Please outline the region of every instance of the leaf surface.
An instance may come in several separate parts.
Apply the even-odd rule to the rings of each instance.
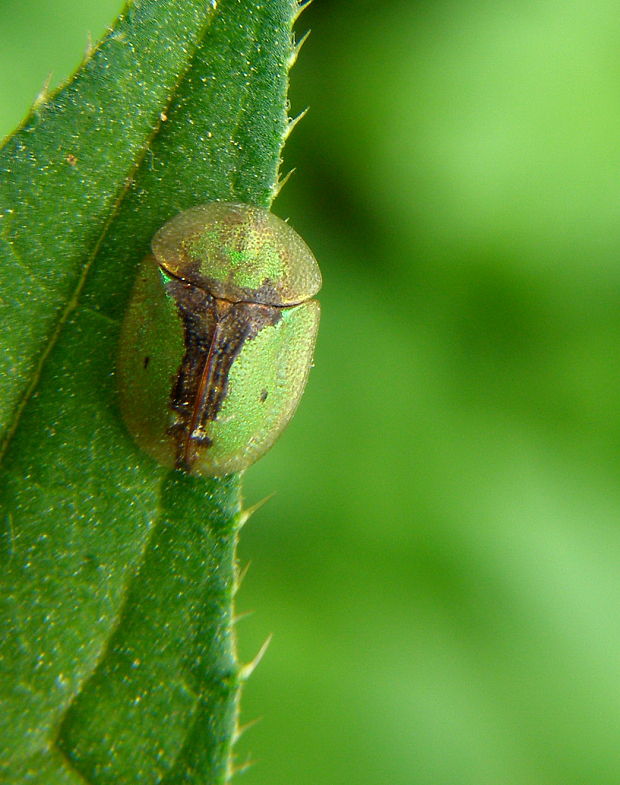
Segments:
[[[119,330],[137,266],[156,228],[180,210],[215,198],[269,205],[276,188],[281,147],[288,127],[286,93],[296,4],[288,0],[220,0],[217,4],[193,0],[135,0],[69,83],[37,108],[0,152],[0,314],[5,350],[0,358],[0,427],[4,436],[0,482],[1,644],[0,780],[10,782],[73,783],[224,782],[239,693],[231,617],[235,580],[234,552],[240,499],[238,477],[203,482],[165,471],[137,449],[125,430],[118,412],[115,367]]]

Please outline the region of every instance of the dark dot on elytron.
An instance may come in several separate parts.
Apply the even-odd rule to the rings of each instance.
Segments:
[[[147,356],[144,358],[143,365],[144,369],[148,369],[147,368],[149,364],[150,358],[151,357]]]
[[[265,402],[268,396],[268,391],[265,389],[261,392],[260,397],[261,402]]]

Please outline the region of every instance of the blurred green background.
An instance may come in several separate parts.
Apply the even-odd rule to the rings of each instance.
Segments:
[[[620,338],[620,17],[612,0],[438,0],[432,1],[316,0],[297,25],[313,31],[292,74],[292,112],[312,107],[287,144],[285,168],[298,168],[273,208],[295,226],[314,249],[324,270],[323,319],[314,372],[297,418],[275,449],[246,474],[247,502],[278,492],[245,527],[240,556],[251,564],[240,599],[240,611],[255,610],[239,624],[240,650],[249,660],[270,631],[275,635],[270,650],[244,691],[243,719],[263,718],[241,741],[239,757],[257,762],[242,780],[247,785],[612,785],[620,783],[620,428],[618,343]],[[119,0],[4,0],[0,6],[0,137],[19,121],[51,71],[56,84],[79,62],[89,29],[96,40],[118,10]]]

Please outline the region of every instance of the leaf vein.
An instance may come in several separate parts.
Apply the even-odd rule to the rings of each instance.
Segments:
[[[5,231],[0,231],[0,235],[4,235],[5,242],[4,247],[12,257],[15,262],[28,276],[32,281],[36,283],[39,288],[47,293],[52,294],[51,289],[45,283],[40,276],[33,272],[31,268],[20,253],[16,249],[13,242],[6,236]]]
[[[51,746],[51,751],[55,753],[60,759],[61,764],[76,778],[76,785],[78,782],[84,785],[97,785],[93,781],[86,777],[84,773],[78,769],[65,752],[54,742]]]

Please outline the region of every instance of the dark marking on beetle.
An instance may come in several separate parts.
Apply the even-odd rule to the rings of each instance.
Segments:
[[[190,471],[200,449],[209,448],[212,443],[206,432],[210,422],[215,420],[227,394],[229,371],[245,342],[254,338],[266,327],[275,325],[281,318],[282,308],[255,303],[241,302],[236,303],[214,297],[203,289],[176,278],[170,278],[165,285],[167,293],[175,300],[184,329],[185,352],[171,391],[170,405],[175,420],[168,430],[177,443],[176,467]]]
[[[143,363],[143,367],[145,371],[148,367],[150,361],[150,357],[149,356],[145,356]]]
[[[268,396],[268,391],[265,389],[261,391],[260,397],[260,401],[264,403],[266,400]]]

